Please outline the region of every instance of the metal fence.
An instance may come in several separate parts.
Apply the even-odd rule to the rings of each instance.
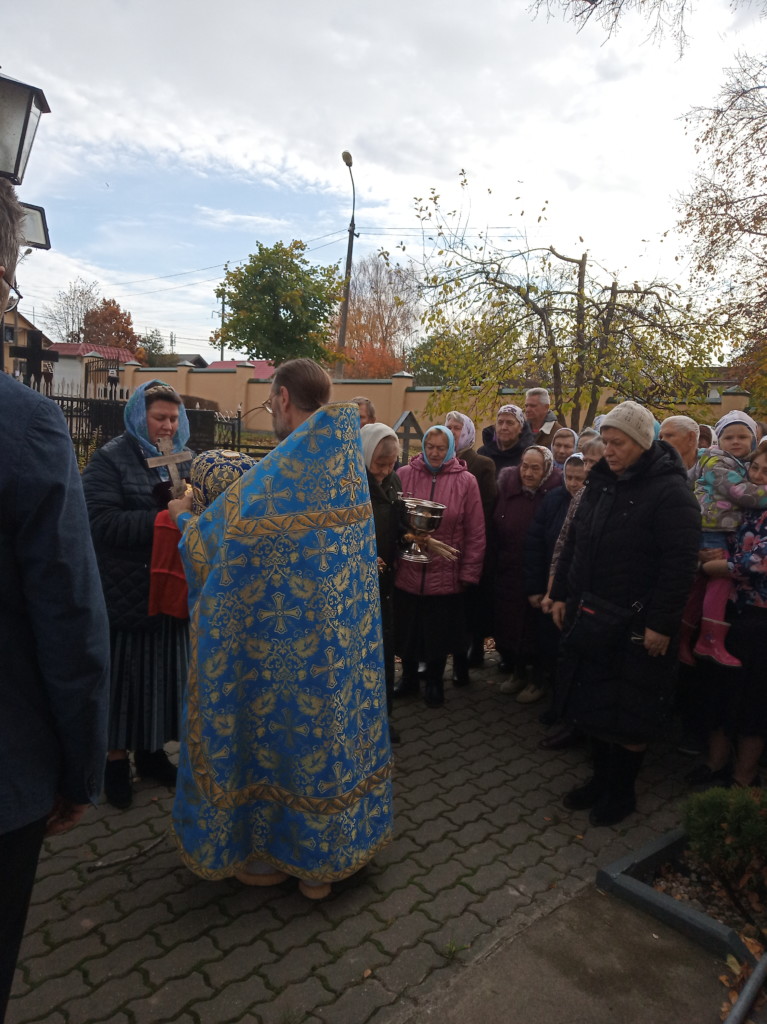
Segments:
[[[63,411],[74,446],[79,464],[83,469],[95,450],[124,431],[124,401],[58,395],[51,397]],[[264,456],[272,447],[270,443],[256,444],[243,440],[241,416],[226,417],[214,411],[186,408],[190,429],[189,448],[196,453],[216,448],[226,448],[245,452],[258,459]]]

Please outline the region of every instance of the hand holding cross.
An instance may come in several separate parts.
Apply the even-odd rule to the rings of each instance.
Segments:
[[[177,464],[190,461],[193,457],[193,453],[186,449],[173,454],[173,442],[172,438],[164,436],[157,439],[157,446],[163,455],[147,458],[147,465],[153,468],[161,466],[166,466],[170,475],[172,487],[172,498],[179,498],[185,494],[186,488],[186,482],[180,477]]]

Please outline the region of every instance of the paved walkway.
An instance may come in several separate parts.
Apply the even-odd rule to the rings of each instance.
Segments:
[[[491,660],[468,690],[447,689],[446,708],[430,712],[416,698],[398,703],[394,714],[404,740],[396,750],[396,839],[364,872],[337,886],[331,899],[315,905],[303,899],[292,882],[273,889],[246,889],[233,880],[213,884],[198,879],[181,866],[167,832],[171,793],[139,784],[133,808],[123,813],[103,805],[73,832],[48,844],[40,867],[7,1024],[158,1024],[171,1021],[180,1024],[392,1024],[401,1020],[424,1021],[447,987],[479,970],[489,954],[591,886],[596,869],[679,823],[675,804],[684,790],[679,780],[690,761],[666,745],[648,755],[641,781],[640,811],[617,829],[590,829],[585,814],[562,810],[560,796],[587,773],[582,750],[550,754],[538,751],[540,705],[522,706],[497,691],[498,677]],[[159,844],[146,855],[119,862],[159,838]]]

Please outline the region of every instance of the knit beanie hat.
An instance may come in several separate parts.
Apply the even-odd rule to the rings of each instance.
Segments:
[[[649,450],[655,439],[654,418],[648,409],[631,400],[627,400],[621,403],[605,415],[600,425],[600,431],[607,427],[612,427],[621,431],[630,437],[645,450]]]
[[[714,428],[715,434],[719,437],[724,430],[735,424],[741,424],[746,426],[752,434],[756,443],[758,432],[756,423],[749,415],[742,411],[738,410],[731,410],[719,419]]]

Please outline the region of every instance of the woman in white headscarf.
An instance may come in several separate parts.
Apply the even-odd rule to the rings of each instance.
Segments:
[[[399,541],[407,529],[403,505],[400,499],[402,485],[394,468],[400,454],[399,440],[393,428],[377,422],[361,426],[361,438],[375,524],[383,633],[387,704],[391,742],[399,742],[399,733],[391,724],[392,701],[395,667],[394,638],[394,568]]]

